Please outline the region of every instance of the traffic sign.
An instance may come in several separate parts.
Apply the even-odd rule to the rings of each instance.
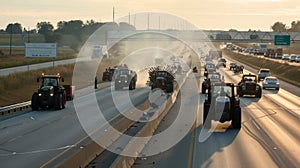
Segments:
[[[274,45],[289,46],[290,46],[290,35],[275,35],[274,40]]]

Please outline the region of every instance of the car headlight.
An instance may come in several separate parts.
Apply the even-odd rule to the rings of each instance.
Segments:
[[[245,90],[246,89],[245,85],[242,85],[242,89]]]
[[[121,83],[120,79],[118,82]]]
[[[52,93],[50,93],[51,98],[54,94]]]
[[[41,92],[40,94],[39,92],[38,96],[42,96]]]
[[[125,80],[125,83],[127,83],[127,80]]]

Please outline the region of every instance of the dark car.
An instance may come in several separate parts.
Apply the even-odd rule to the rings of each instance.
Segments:
[[[229,69],[231,70],[235,70],[237,66],[237,64],[232,62],[233,63],[230,63]]]
[[[260,85],[257,82],[257,76],[252,74],[245,74],[247,75],[243,75],[242,80],[238,83],[238,87],[237,92],[240,97],[243,97],[245,95],[255,95],[255,97],[261,98],[262,94],[262,90]]]

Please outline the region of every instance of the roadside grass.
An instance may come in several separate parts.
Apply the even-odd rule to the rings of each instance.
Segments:
[[[50,62],[54,60],[51,58],[25,58],[24,49],[17,48],[14,48],[14,55],[10,56],[9,55],[9,49],[2,49],[2,50],[5,54],[4,56],[0,56],[0,69],[14,67],[19,66],[28,65],[46,62]],[[76,57],[76,53],[71,49],[63,48],[59,48],[58,51],[58,56],[54,59],[55,61],[60,60],[71,59]]]
[[[24,72],[20,72],[0,77],[0,107],[5,106],[30,100],[32,95],[38,88],[40,84],[36,82],[37,77],[41,76],[41,73],[50,74],[55,74],[59,73],[65,78],[65,82],[61,84],[72,84],[73,69],[75,64],[70,64],[68,65],[63,65],[47,68],[37,70],[33,70]],[[102,73],[108,66],[112,67],[118,64],[121,57],[115,57],[108,59],[103,59],[98,67],[97,74],[98,78],[98,82],[101,83],[102,81]],[[84,87],[93,85],[94,77],[90,79],[86,79],[86,83],[81,86],[76,86],[76,90]],[[79,73],[78,72],[79,78],[84,79],[88,76],[90,71],[86,70]],[[76,66],[81,64],[85,67],[89,67],[90,65],[95,64],[96,61],[91,61],[87,62],[81,62],[76,64]]]
[[[37,34],[29,34],[29,39],[27,33],[25,34],[24,35],[22,39],[22,34],[12,34],[12,45],[24,45],[24,43],[28,41],[33,43],[38,42],[45,42],[45,39],[43,35]],[[0,34],[0,45],[9,45],[10,43],[10,34]]]
[[[76,66],[82,66],[84,69],[81,71],[76,71],[76,77],[80,79],[80,81],[85,81],[77,86],[77,81],[73,81],[73,71],[76,64],[63,65],[42,69],[37,70],[33,70],[11,74],[7,76],[0,76],[0,106],[5,106],[30,100],[32,95],[38,88],[40,84],[36,82],[36,78],[42,74],[40,73],[51,74],[57,74],[58,72],[65,78],[65,82],[62,84],[75,84],[76,90],[85,87],[89,86],[93,86],[94,82],[94,74],[91,73],[95,70],[92,69],[93,65],[98,65],[99,60],[95,59],[90,61],[77,63]],[[110,58],[103,58],[97,70],[98,83],[102,83],[102,75],[105,69],[117,65],[128,55],[137,50],[142,49],[149,47],[156,47],[158,43],[154,42],[152,43],[146,42],[128,42],[124,41],[119,43],[111,49],[113,54]],[[176,42],[171,44],[168,42],[164,42],[160,45],[166,46],[170,50],[176,53],[181,51],[183,47],[178,47]]]
[[[272,77],[273,76],[275,76],[282,80],[297,86],[300,87],[300,70],[299,66],[293,66],[286,63],[281,63],[261,58],[259,58],[251,56],[247,56],[237,53],[231,52],[231,51],[227,49],[223,49],[223,51],[227,56],[253,68],[257,69],[262,68],[267,68],[271,70]]]

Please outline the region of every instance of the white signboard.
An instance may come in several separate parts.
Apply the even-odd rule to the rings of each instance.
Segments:
[[[25,57],[30,58],[55,58],[57,55],[57,44],[55,43],[25,43]]]

